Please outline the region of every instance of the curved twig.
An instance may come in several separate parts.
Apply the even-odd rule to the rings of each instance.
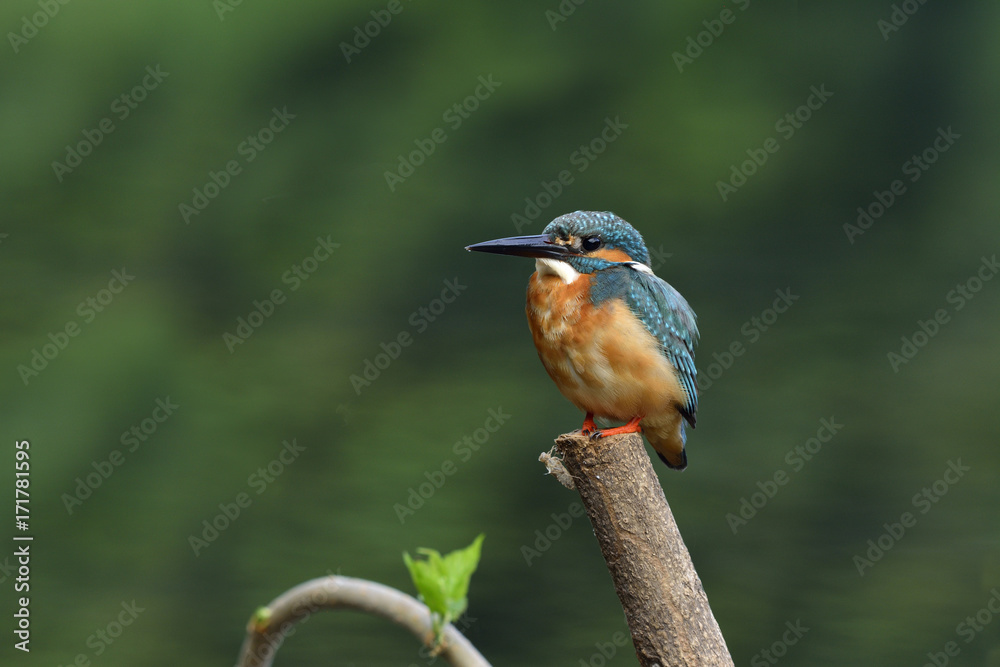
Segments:
[[[320,610],[351,609],[379,616],[402,626],[412,633],[426,646],[431,647],[434,639],[430,610],[416,599],[391,587],[365,580],[334,575],[305,582],[285,592],[255,614],[249,623],[237,667],[270,667],[277,650],[295,625]],[[449,624],[445,628],[443,648],[440,654],[448,663],[457,667],[490,667],[489,663],[455,627]]]

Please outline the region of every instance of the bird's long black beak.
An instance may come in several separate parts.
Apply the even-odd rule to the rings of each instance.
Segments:
[[[537,258],[564,259],[569,256],[577,254],[570,246],[554,243],[549,235],[543,235],[511,237],[488,241],[467,246],[465,250],[472,251]]]

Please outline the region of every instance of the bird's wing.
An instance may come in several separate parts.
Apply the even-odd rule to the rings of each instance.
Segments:
[[[694,348],[699,336],[695,314],[681,294],[668,283],[653,274],[647,266],[631,262],[622,264],[607,272],[615,274],[605,285],[608,290],[623,298],[629,308],[643,323],[650,332],[661,344],[663,353],[676,370],[679,381],[688,399],[680,409],[690,425],[695,426],[698,399],[694,358]]]

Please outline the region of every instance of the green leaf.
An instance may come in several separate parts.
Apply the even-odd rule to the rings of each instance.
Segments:
[[[449,623],[458,618],[467,608],[467,596],[471,577],[478,565],[481,554],[481,547],[484,535],[480,534],[469,547],[454,551],[443,558],[437,550],[421,548],[416,551],[425,556],[426,560],[415,560],[405,551],[403,557],[422,600],[438,618],[434,625]]]

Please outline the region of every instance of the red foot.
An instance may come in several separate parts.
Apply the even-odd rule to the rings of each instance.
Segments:
[[[583,424],[581,430],[584,435],[590,435],[598,432],[597,427],[593,419],[593,413],[587,413]]]
[[[641,433],[642,429],[639,423],[643,416],[636,416],[630,420],[626,425],[603,430],[594,433],[594,437],[599,438],[622,434],[635,433]]]

